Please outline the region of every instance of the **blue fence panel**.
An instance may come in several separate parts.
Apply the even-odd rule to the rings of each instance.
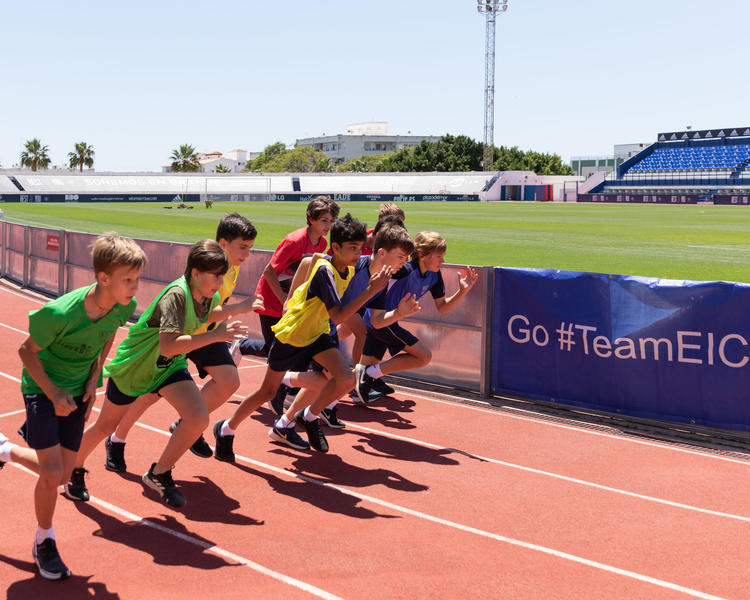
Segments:
[[[750,285],[721,282],[695,282],[565,271],[498,268],[495,274],[491,374],[493,391],[622,414],[729,429],[750,431],[750,344]]]

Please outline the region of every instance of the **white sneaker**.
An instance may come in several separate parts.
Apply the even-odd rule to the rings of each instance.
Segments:
[[[242,359],[242,355],[239,348],[240,340],[234,340],[231,344],[229,348],[230,353],[234,362],[235,366],[239,365]]]

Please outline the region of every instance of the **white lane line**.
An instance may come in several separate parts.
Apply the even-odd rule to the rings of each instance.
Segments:
[[[668,589],[681,592],[694,597],[710,600],[724,600],[722,598],[670,582],[631,571],[544,546],[504,536],[465,525],[411,509],[333,484],[323,482],[300,473],[277,467],[240,455],[236,455],[236,459],[266,470],[291,478],[298,479],[325,488],[333,489],[339,492],[402,513],[462,531],[516,546],[550,555],[559,558]],[[137,422],[136,425],[153,432],[167,436],[171,435],[169,432]]]
[[[18,378],[0,371],[0,376],[15,382],[17,383],[21,383],[21,379]]]
[[[237,562],[261,574],[272,578],[309,593],[314,596],[328,600],[341,600],[341,598],[317,587],[279,572],[270,569],[260,564],[211,543],[171,529],[142,517],[94,496],[91,496],[89,501],[122,518],[153,529],[199,547],[214,555]],[[37,475],[30,470],[16,463],[9,464],[36,477]]]
[[[27,293],[30,295],[25,295],[21,293],[16,292],[4,286],[0,285],[0,291],[6,292],[10,294],[21,298],[26,300],[40,304],[46,304],[50,299],[45,300],[41,300],[31,296],[31,292]]]
[[[6,324],[0,322],[0,326],[4,327],[10,330],[26,335],[28,335],[28,331],[21,330]]]
[[[715,516],[732,519],[744,522],[750,523],[750,517],[708,509],[638,493],[622,489],[535,468],[486,457],[426,442],[416,439],[366,427],[346,421],[347,428],[361,430],[412,443],[437,450],[446,450],[475,459],[500,465],[506,467],[557,479],[580,485],[656,503]]]
[[[552,422],[530,416],[513,415],[502,411],[486,409],[457,402],[437,399],[405,391],[397,390],[396,395],[410,397],[435,403],[442,404],[492,415],[544,425],[551,427],[574,431],[579,433],[607,438],[629,443],[648,446],[678,452],[739,464],[750,467],[750,461],[743,460],[674,446],[668,444],[638,439],[632,437],[591,430],[586,428]],[[523,410],[510,407],[509,410]]]
[[[25,409],[21,409],[19,410],[18,410],[2,414],[0,414],[0,418],[2,418],[12,416],[26,412]]]

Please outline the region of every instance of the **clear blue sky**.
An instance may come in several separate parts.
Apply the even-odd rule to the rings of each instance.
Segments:
[[[0,25],[0,166],[16,165],[25,140],[38,136],[48,146],[54,163],[63,165],[75,142],[84,141],[95,146],[97,171],[158,171],[178,144],[190,143],[200,151],[260,150],[267,144],[315,135],[345,133],[346,124],[374,120],[388,122],[391,134],[464,134],[483,139],[484,23],[472,0],[281,1],[216,3],[191,1],[69,2],[45,1],[4,3]],[[606,0],[510,0],[509,11],[497,19],[495,143],[560,154],[567,161],[571,155],[611,154],[613,144],[655,140],[658,131],[750,125],[749,48],[744,30],[750,20],[748,0],[634,0],[614,3]]]

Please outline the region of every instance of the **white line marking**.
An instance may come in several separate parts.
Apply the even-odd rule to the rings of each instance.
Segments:
[[[6,324],[0,322],[0,326],[4,327],[13,331],[26,335],[28,335],[28,331],[21,330]]]
[[[0,371],[0,377],[3,377],[8,379],[17,383],[21,383],[21,379],[18,378]]]
[[[237,454],[235,458],[258,467],[284,476],[298,479],[321,487],[334,489],[340,492],[405,514],[463,531],[505,543],[544,553],[553,556],[609,572],[668,589],[685,593],[694,597],[710,600],[723,600],[722,598],[663,580],[616,567],[543,546],[504,536],[437,517],[392,503],[339,486],[314,479],[299,473],[277,467]],[[169,432],[137,422],[136,425],[148,430],[167,436],[171,435]]]
[[[463,454],[469,457],[514,469],[545,476],[597,489],[683,509],[750,523],[750,517],[703,508],[634,492],[560,474],[478,455],[459,451],[457,454]],[[446,450],[450,451],[454,449],[383,431],[369,428],[347,421],[347,428],[357,429],[439,450]]]
[[[624,435],[610,434],[605,432],[595,431],[586,428],[552,422],[529,416],[512,415],[505,412],[477,407],[458,402],[442,400],[420,395],[415,393],[397,390],[396,394],[460,408],[528,422],[574,431],[579,433],[607,438],[630,443],[700,456],[707,458],[739,464],[750,467],[750,461],[737,459],[674,446],[667,444],[638,439]],[[511,408],[509,410],[523,410]]]
[[[91,496],[89,501],[122,518],[156,530],[202,548],[210,553],[239,563],[255,571],[326,600],[341,600],[340,597],[302,581],[272,570],[260,564],[213,544],[183,533],[175,531],[160,524],[151,521],[94,496]],[[34,476],[38,476],[27,468],[15,463],[8,463],[13,466]]]
[[[2,414],[0,414],[0,418],[2,418],[12,416],[26,412],[25,409],[21,409],[19,410],[18,410]]]
[[[0,286],[0,291],[3,291],[26,300],[40,304],[45,304],[50,300],[41,300],[31,296],[31,292],[28,292],[28,295],[21,294],[10,289],[5,286]]]

